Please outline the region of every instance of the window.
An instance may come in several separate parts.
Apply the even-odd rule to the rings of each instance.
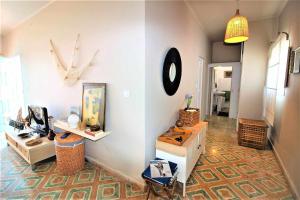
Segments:
[[[7,123],[6,122],[7,118],[11,117],[15,118],[20,107],[22,107],[24,112],[23,92],[22,79],[20,57],[18,56],[9,58],[5,58],[1,57],[0,60],[0,131],[2,131]]]
[[[285,81],[287,66],[288,52],[289,44],[289,40],[286,39],[285,35],[280,35],[276,41],[272,45],[270,49],[269,54],[267,73],[266,81],[265,85],[264,104],[264,116],[267,121],[273,126],[275,115],[276,96],[284,96],[285,90]]]

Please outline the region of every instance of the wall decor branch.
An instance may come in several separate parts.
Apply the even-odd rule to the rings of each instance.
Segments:
[[[76,83],[80,78],[84,71],[89,67],[93,65],[93,62],[99,52],[97,49],[88,63],[82,67],[78,67],[77,64],[78,55],[79,51],[79,47],[78,42],[80,38],[80,34],[78,34],[75,43],[72,56],[71,61],[69,65],[66,65],[58,51],[53,41],[50,38],[50,52],[54,58],[56,65],[60,70],[63,76],[64,80],[67,84],[72,85]]]

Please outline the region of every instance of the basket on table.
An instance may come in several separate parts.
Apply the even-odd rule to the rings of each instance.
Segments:
[[[251,147],[259,149],[265,149],[265,148],[267,144],[267,134],[268,126],[265,121],[261,120],[245,119],[239,119],[238,137],[238,141],[239,145],[244,146]]]
[[[195,125],[199,122],[200,114],[200,113],[199,109],[195,108],[187,110],[181,109],[179,111],[179,119],[183,124],[183,126],[191,127]],[[189,111],[190,110],[192,111]]]
[[[57,162],[57,166],[58,172],[64,175],[71,175],[83,169],[84,167],[85,160],[84,155],[84,138],[78,135],[74,134],[70,134],[67,138],[63,139],[60,137],[65,133],[58,133],[60,134],[56,134],[55,141],[56,158]]]

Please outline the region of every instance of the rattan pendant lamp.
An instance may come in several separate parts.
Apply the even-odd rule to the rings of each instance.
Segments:
[[[237,7],[236,14],[228,21],[226,30],[224,42],[227,43],[238,43],[242,42],[247,41],[249,37],[248,22],[248,21],[246,17],[240,15],[239,10],[239,0],[237,0]]]

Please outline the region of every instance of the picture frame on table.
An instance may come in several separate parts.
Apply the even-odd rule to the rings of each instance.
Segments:
[[[101,130],[105,131],[105,121],[106,99],[106,83],[83,83],[82,98],[82,122],[85,122],[87,126],[99,125]]]

